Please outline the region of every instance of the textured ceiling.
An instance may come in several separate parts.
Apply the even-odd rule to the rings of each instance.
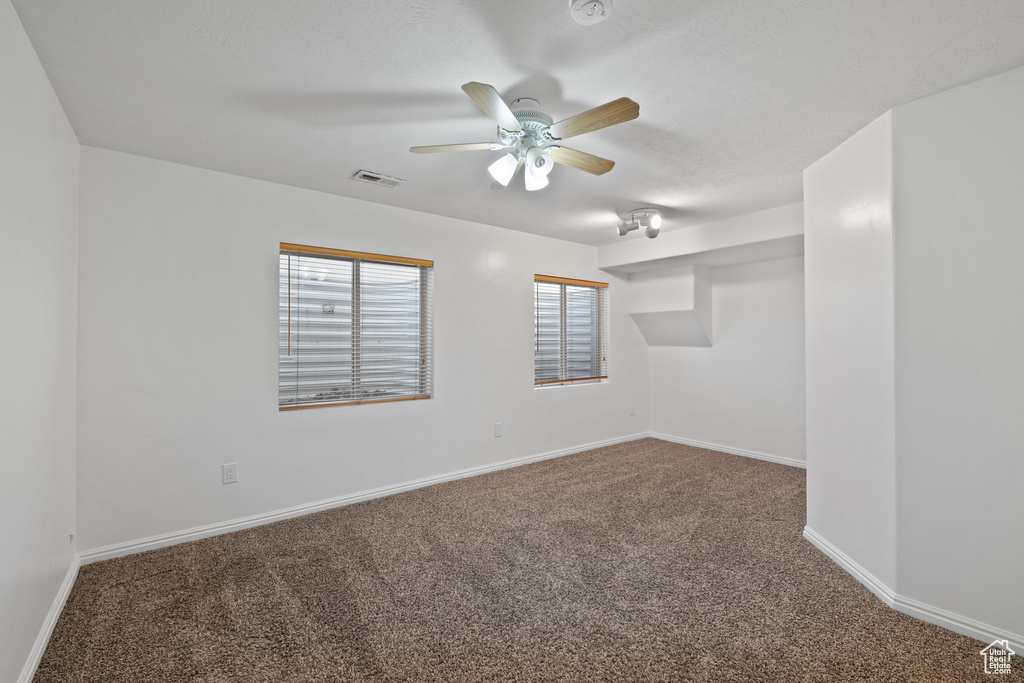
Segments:
[[[1019,0],[617,0],[608,20],[587,28],[572,22],[566,0],[472,1],[240,0],[13,0],[81,143],[590,244],[614,243],[616,215],[646,204],[665,208],[665,231],[800,200],[802,169],[894,105],[1024,64],[1024,4]],[[486,167],[501,152],[413,155],[409,146],[495,140],[495,127],[459,89],[471,79],[493,84],[507,100],[533,96],[556,121],[623,95],[640,102],[640,119],[573,139],[570,146],[617,161],[613,171],[597,178],[565,166],[554,169],[548,189],[528,194],[522,187],[493,191]],[[405,187],[387,190],[348,179],[361,168],[407,179]]]

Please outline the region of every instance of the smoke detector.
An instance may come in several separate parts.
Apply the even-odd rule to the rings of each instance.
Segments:
[[[612,0],[570,0],[570,12],[573,20],[582,25],[592,25],[600,22],[607,18],[611,11],[612,7]]]

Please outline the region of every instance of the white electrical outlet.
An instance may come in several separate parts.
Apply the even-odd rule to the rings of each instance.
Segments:
[[[494,438],[502,437],[503,433],[503,427],[502,423],[494,423]]]
[[[238,483],[238,463],[226,463],[222,465],[222,484]]]
[[[69,544],[73,544],[75,539],[75,532],[73,527],[72,526],[69,530],[68,534],[69,540]]]

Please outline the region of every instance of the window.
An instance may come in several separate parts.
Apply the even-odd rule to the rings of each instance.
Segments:
[[[582,381],[595,381],[607,378],[607,284],[535,274],[535,385],[542,385]]]
[[[432,261],[337,250],[283,243],[280,247],[279,384],[279,410],[288,410],[322,406],[431,398],[432,390]]]

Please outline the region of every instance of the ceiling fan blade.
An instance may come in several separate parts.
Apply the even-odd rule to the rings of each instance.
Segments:
[[[485,142],[481,143],[467,143],[411,147],[410,151],[418,154],[448,152],[472,151],[485,150],[495,150],[506,149],[505,145],[495,142]]]
[[[614,166],[615,162],[594,155],[563,147],[548,148],[548,152],[554,162],[565,165],[596,175],[601,175],[611,170]]]
[[[508,106],[502,99],[494,87],[488,84],[476,82],[470,82],[463,85],[462,89],[475,101],[482,111],[497,122],[502,129],[511,132],[518,132],[524,130]]]
[[[565,139],[631,120],[639,117],[639,105],[631,99],[624,97],[552,124],[547,130],[554,139]]]

